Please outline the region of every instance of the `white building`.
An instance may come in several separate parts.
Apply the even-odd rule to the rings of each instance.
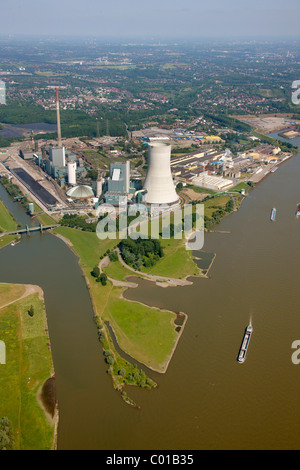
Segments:
[[[148,167],[143,189],[147,191],[145,194],[145,202],[148,204],[169,205],[176,204],[179,200],[172,177],[170,164],[171,150],[171,146],[169,143],[159,142],[150,142],[148,145]]]
[[[231,188],[234,184],[235,183],[231,180],[227,179],[217,176],[213,175],[209,175],[207,171],[204,171],[198,176],[192,179],[192,184],[199,187],[215,191],[225,191]]]
[[[67,165],[68,173],[68,183],[71,185],[76,185],[76,162],[69,161]]]

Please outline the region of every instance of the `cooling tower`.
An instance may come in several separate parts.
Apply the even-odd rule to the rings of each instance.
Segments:
[[[177,203],[179,199],[175,190],[175,186],[172,178],[170,165],[171,147],[170,143],[152,142],[148,146],[148,168],[144,184],[144,188],[147,192],[145,195],[145,202],[148,204],[168,205]]]
[[[68,162],[67,169],[68,167],[68,183],[71,185],[76,185],[76,162]]]

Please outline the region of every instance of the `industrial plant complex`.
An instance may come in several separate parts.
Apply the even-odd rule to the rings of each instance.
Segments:
[[[87,168],[83,159],[74,153],[67,151],[62,141],[58,89],[56,89],[57,137],[56,145],[43,146],[40,151],[35,143],[33,151],[27,152],[20,150],[18,155],[9,155],[0,162],[19,183],[25,187],[42,207],[53,214],[57,211],[61,213],[74,212],[78,210],[97,213],[108,210],[109,206],[118,206],[137,202],[146,204],[149,210],[152,205],[164,209],[170,209],[179,202],[171,170],[171,144],[163,142],[153,142],[148,144],[148,168],[145,180],[135,177],[131,177],[130,161],[110,163],[108,172],[99,172],[97,181],[86,181]]]
[[[256,183],[272,170],[285,158],[280,149],[268,144],[262,144],[255,147],[255,151],[233,155],[228,149],[220,151],[220,146],[214,147],[222,140],[217,136],[204,136],[188,135],[179,129],[173,132],[151,127],[143,132],[139,131],[131,134],[132,141],[141,142],[146,148],[146,174],[139,173],[130,163],[130,159],[117,159],[116,151],[110,151],[113,155],[105,169],[89,165],[83,155],[65,146],[61,130],[58,88],[56,88],[57,141],[45,144],[39,149],[38,142],[31,141],[33,147],[30,151],[20,150],[14,153],[11,147],[0,159],[3,167],[0,175],[15,179],[42,209],[52,215],[56,213],[60,216],[67,213],[93,214],[96,218],[102,213],[109,212],[112,207],[116,208],[136,203],[143,203],[148,210],[171,211],[184,202],[176,190],[176,186],[185,187],[202,188],[202,191],[226,192],[239,183],[242,178]],[[202,143],[195,151],[171,156],[172,142],[188,138],[197,142],[201,137]],[[97,175],[91,179],[88,175],[91,170]],[[3,101],[3,91],[0,86],[0,97]]]

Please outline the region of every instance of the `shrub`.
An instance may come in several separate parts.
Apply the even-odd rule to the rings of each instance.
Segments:
[[[28,315],[31,317],[33,317],[34,313],[34,309],[33,305],[31,305],[29,310],[28,311]]]
[[[116,251],[113,251],[109,256],[110,261],[116,261],[118,260],[118,256]]]
[[[113,356],[109,355],[111,356],[107,356],[105,360],[107,363],[107,364],[112,365],[114,364],[114,360]]]
[[[100,274],[100,270],[98,266],[95,266],[91,272],[91,275],[94,277],[98,278]]]
[[[8,418],[4,417],[0,419],[0,450],[10,450],[13,446],[14,443],[13,438],[12,427],[10,422]]]
[[[107,283],[107,275],[105,273],[101,273],[97,279],[96,281],[98,282],[102,282],[101,283],[104,287]]]

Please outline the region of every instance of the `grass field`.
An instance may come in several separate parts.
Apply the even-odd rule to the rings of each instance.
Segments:
[[[154,309],[148,306],[128,301],[120,297],[125,288],[116,288],[109,281],[105,287],[97,282],[90,274],[91,269],[100,261],[99,257],[105,253],[108,248],[112,249],[119,240],[99,240],[95,233],[83,231],[66,227],[59,227],[53,231],[63,236],[71,242],[74,250],[77,254],[87,279],[94,306],[102,322],[109,321],[114,329],[120,347],[133,357],[156,370],[162,372],[169,359],[178,338],[178,334],[175,330],[174,322],[176,315],[171,312],[162,312],[158,309]],[[105,271],[109,277],[124,280],[126,275],[134,274],[116,262],[112,262]]]
[[[16,239],[16,235],[5,235],[0,237],[0,248],[1,248],[9,244]]]
[[[12,215],[8,210],[2,201],[0,199],[0,230],[3,232],[7,232],[15,230],[17,227],[17,223]]]
[[[95,232],[89,232],[71,228],[69,227],[60,227],[53,229],[54,233],[61,235],[71,242],[73,246],[74,250],[80,259],[80,264],[84,270],[91,270],[94,266],[98,264],[100,260],[100,256],[104,254],[107,250],[115,247],[119,240],[100,240],[97,236]]]
[[[232,187],[230,191],[241,191],[243,189],[247,190],[246,191],[250,189],[250,186],[245,182],[241,182],[236,185],[237,186]]]
[[[184,240],[172,238],[174,239],[160,239],[164,251],[164,255],[154,266],[147,268],[143,267],[140,271],[150,274],[172,278],[182,279],[188,276],[199,275],[199,270],[193,260],[192,250],[186,250]]]
[[[0,231],[3,232],[7,232],[15,230],[17,227],[17,222],[1,200],[0,201]],[[0,248],[1,248],[9,244],[18,237],[15,235],[5,235],[0,237]]]
[[[6,364],[1,364],[0,385],[0,417],[6,416],[12,424],[14,440],[14,450],[43,450],[52,449],[54,445],[54,424],[49,421],[37,398],[38,391],[43,384],[53,373],[52,359],[46,331],[46,320],[44,304],[38,293],[32,293],[26,296],[25,286],[1,284],[0,289],[0,338],[6,345]],[[32,304],[34,311],[33,317],[27,314]],[[3,306],[15,299],[16,301],[7,306]],[[25,297],[18,301],[24,293]]]
[[[17,285],[5,284],[0,284],[0,308],[9,303],[15,301],[19,298],[24,294],[26,290],[25,286],[21,284]]]
[[[178,334],[175,330],[174,321],[176,317],[175,313],[154,308],[135,302],[130,302],[120,298],[120,294],[125,290],[121,288],[114,288],[110,296],[104,313],[106,319],[110,321],[116,335],[120,347],[134,358],[151,368],[159,372],[164,372],[171,356],[174,347],[178,338]]]
[[[37,220],[44,225],[50,225],[58,223],[51,217],[51,216],[46,213],[44,213],[37,216]],[[34,205],[34,209],[35,213],[39,213],[43,211],[42,210],[38,204],[34,201],[32,201]]]
[[[206,201],[204,201],[204,210],[205,216],[210,217],[211,217],[213,212],[214,212],[219,208],[220,208],[224,209],[227,203],[230,199],[230,196],[225,195],[221,195],[211,199],[209,199]]]
[[[116,280],[122,281],[126,281],[126,277],[128,276],[137,275],[131,271],[124,266],[118,261],[111,261],[108,266],[104,268],[104,272],[106,273],[109,278]]]

